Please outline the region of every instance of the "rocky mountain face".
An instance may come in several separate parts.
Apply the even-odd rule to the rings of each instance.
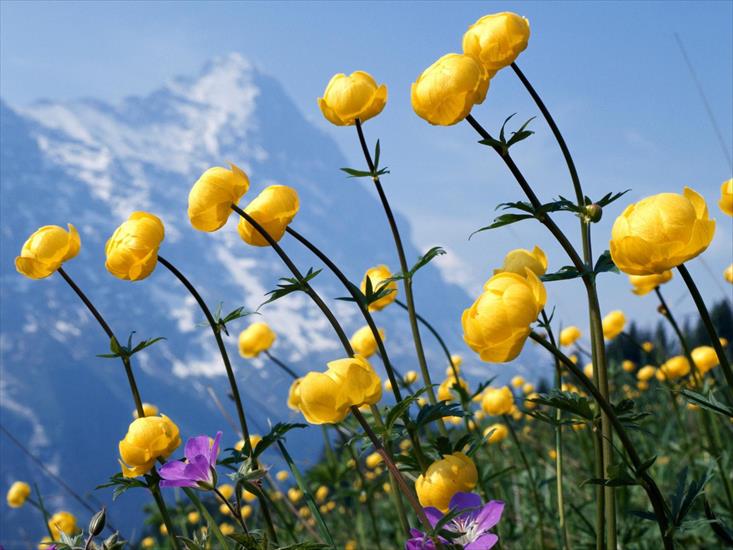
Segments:
[[[116,105],[88,99],[70,102],[43,101],[23,109],[2,104],[1,206],[2,370],[0,389],[2,424],[48,467],[83,494],[110,503],[111,491],[93,489],[117,471],[117,445],[131,419],[132,402],[120,361],[96,357],[109,349],[105,334],[59,275],[35,282],[16,274],[13,261],[26,237],[40,225],[74,223],[82,237],[82,251],[64,267],[102,313],[122,340],[135,330],[135,339],[162,336],[166,338],[133,358],[142,396],[179,424],[183,437],[224,430],[230,447],[236,439],[209,393],[213,389],[233,416],[221,359],[200,311],[183,286],[160,265],[148,280],[135,283],[119,281],[104,270],[104,244],[117,225],[136,209],[153,212],[164,221],[167,234],[160,253],[187,275],[213,309],[222,301],[225,312],[240,306],[254,312],[282,276],[291,276],[270,249],[249,247],[238,238],[233,220],[214,235],[196,232],[186,216],[188,190],[206,167],[234,162],[249,174],[252,186],[242,205],[266,186],[277,182],[297,188],[302,208],[291,225],[318,245],[357,283],[367,268],[384,262],[396,270],[398,265],[384,213],[364,180],[347,179],[337,168],[347,165],[335,142],[304,119],[276,81],[255,69],[239,54],[213,60],[195,78],[179,78],[144,97],[131,97]],[[332,329],[304,294],[294,294],[263,307],[259,315],[234,322],[227,342],[254,432],[264,433],[269,423],[298,419],[284,404],[290,380],[265,359],[242,360],[236,350],[236,334],[252,320],[266,320],[279,335],[273,353],[303,374],[343,355]],[[460,288],[445,282],[433,265],[420,271],[416,284],[419,312],[432,321],[454,351],[464,352],[458,319],[472,299]],[[38,480],[53,509],[65,507],[87,518],[87,514],[8,439],[0,435],[3,488],[16,479]],[[395,305],[375,316],[385,330],[391,357],[403,372],[416,366],[406,314]],[[10,510],[3,502],[0,539],[10,549],[42,537],[41,524],[31,509]],[[350,333],[364,324],[354,305],[334,299],[346,294],[336,279],[324,271],[313,282]],[[110,511],[111,521],[129,537],[140,527],[142,495],[131,490],[115,502]],[[291,435],[288,442],[305,467],[317,458],[319,440],[310,428]],[[288,235],[280,242],[302,270],[323,266]],[[447,364],[437,345],[425,334],[430,364],[438,383]],[[407,257],[413,261],[423,252],[408,243]],[[410,235],[407,222],[398,218],[405,239]],[[471,356],[475,372],[483,369]]]

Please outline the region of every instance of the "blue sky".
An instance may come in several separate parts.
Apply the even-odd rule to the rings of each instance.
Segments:
[[[145,94],[176,74],[195,74],[209,58],[235,51],[243,54],[280,81],[306,117],[336,139],[353,167],[363,163],[352,129],[331,127],[322,119],[315,102],[333,73],[364,69],[389,86],[390,100],[382,115],[365,125],[369,140],[381,139],[384,161],[393,171],[384,183],[393,202],[412,222],[412,237],[422,248],[443,244],[451,254],[441,260],[444,270],[474,294],[510,248],[544,246],[554,270],[567,263],[540,226],[528,223],[467,239],[470,232],[492,220],[496,203],[523,198],[496,156],[476,144],[476,134],[465,124],[447,128],[432,127],[414,115],[409,102],[409,83],[441,54],[460,50],[461,36],[467,26],[483,14],[510,9],[528,17],[533,31],[529,47],[517,61],[552,110],[573,152],[588,195],[598,197],[610,190],[633,190],[607,211],[595,230],[595,251],[605,250],[612,221],[628,201],[661,191],[678,191],[688,184],[704,194],[719,225],[716,238],[703,262],[695,261],[691,267],[708,299],[730,296],[731,287],[722,282],[721,272],[733,259],[731,221],[716,208],[720,183],[732,175],[673,36],[676,31],[684,42],[729,149],[733,140],[733,2],[594,2],[306,3],[222,3],[4,2],[0,4],[0,95],[12,105],[22,106],[40,98],[67,99],[88,96],[113,101],[129,95]],[[562,159],[543,121],[532,123],[537,134],[516,148],[514,155],[540,196],[545,199],[572,192]],[[520,122],[539,113],[513,74],[505,70],[493,79],[486,102],[473,113],[494,134],[505,117],[516,112]],[[625,277],[607,275],[601,282],[603,309],[622,308],[644,320],[656,319],[654,298],[636,298],[629,292]],[[577,299],[577,282],[553,284],[549,299],[560,306],[564,323],[585,323],[585,314]],[[678,280],[670,283],[668,294],[682,313],[692,313],[693,307]],[[576,238],[577,225],[572,217],[564,225]]]

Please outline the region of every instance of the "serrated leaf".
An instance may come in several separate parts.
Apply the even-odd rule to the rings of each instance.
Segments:
[[[701,407],[711,411],[717,414],[733,418],[733,408],[715,398],[714,393],[710,390],[706,396],[692,390],[686,389],[682,389],[680,394],[689,401]]]
[[[427,405],[421,408],[415,420],[416,426],[418,429],[432,422],[445,417],[454,417],[452,416],[462,417],[465,415],[460,406],[456,403],[450,404],[446,402],[439,402],[433,405]]]
[[[283,281],[277,285],[279,287],[265,294],[270,297],[257,308],[259,309],[265,305],[281,298],[294,292],[307,292],[307,283],[317,276],[323,269],[314,270],[310,267],[308,271],[301,281],[296,278],[283,277],[278,280]]]
[[[562,410],[586,420],[590,421],[594,420],[595,415],[587,398],[573,392],[564,392],[557,390],[552,390],[546,394],[540,394],[536,397],[526,400],[539,404]]]

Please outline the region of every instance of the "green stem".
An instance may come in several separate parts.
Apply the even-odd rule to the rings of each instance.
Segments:
[[[50,515],[46,508],[44,503],[43,498],[37,484],[34,482],[33,486],[37,495],[37,507],[42,514],[47,531],[51,540],[55,540],[53,532],[50,523]]]
[[[215,487],[212,489],[217,496],[227,507],[234,518],[240,525],[245,533],[249,533],[245,520],[242,516],[238,506],[233,506],[231,502],[220,492],[220,490]],[[239,487],[237,485],[237,490]]]
[[[704,325],[709,335],[713,347],[718,357],[722,369],[727,382],[729,392],[733,392],[733,370],[722,346],[704,301],[695,283],[686,267],[684,263],[676,266],[681,275],[696,305]]]
[[[149,487],[160,512],[170,540],[174,549],[179,550],[180,546],[177,538],[175,535],[175,530],[164,500],[157,485],[154,485]]]
[[[214,535],[219,543],[221,548],[228,549],[231,547],[221,532],[216,522],[207,509],[203,504],[196,494],[195,491],[189,488],[183,488],[184,492],[207,522],[208,528],[213,531]]]
[[[508,428],[511,437],[517,449],[528,476],[528,480],[538,516],[538,532],[539,546],[544,550],[546,547],[544,537],[544,516],[542,503],[537,489],[537,485],[529,463],[512,424],[511,420],[507,415],[503,415],[504,421]]]
[[[391,230],[399,260],[401,270],[404,277],[403,282],[408,309],[411,330],[419,365],[430,403],[435,405],[437,401],[427,364],[416,316],[415,304],[412,289],[412,282],[400,234],[392,211],[378,176],[374,175],[373,180]],[[371,173],[376,174],[375,166],[365,139],[360,120],[356,118],[355,124],[362,151]],[[442,435],[448,435],[443,420],[439,418],[438,425]]]
[[[116,337],[108,324],[85,294],[65,271],[62,267],[58,267],[58,272],[75,292],[95,318],[109,338],[111,340],[119,341]],[[145,415],[140,394],[134,376],[129,358],[122,356],[121,358],[139,418],[145,417]]]
[[[292,379],[296,379],[299,377],[292,368],[287,365],[277,358],[272,355],[268,350],[263,351],[267,357],[280,368],[289,375]]]

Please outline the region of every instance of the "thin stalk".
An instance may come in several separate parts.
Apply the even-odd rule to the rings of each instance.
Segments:
[[[378,176],[374,174],[372,178],[385,212],[393,237],[399,260],[401,270],[404,277],[403,282],[408,309],[411,330],[419,365],[430,403],[434,405],[437,401],[427,364],[416,316],[415,304],[412,289],[412,282],[400,234],[392,211]],[[375,174],[375,167],[362,130],[361,122],[357,117],[355,125],[362,151],[371,173]],[[448,434],[442,419],[438,420],[438,425],[443,436]]]
[[[718,358],[729,388],[729,392],[733,392],[733,371],[727,356],[724,351],[704,301],[695,283],[686,267],[684,263],[676,266],[681,275],[696,305],[703,322],[711,340],[712,346],[716,352]]]
[[[265,350],[264,353],[269,359],[285,372],[293,379],[297,379],[299,377],[295,371],[270,353],[269,350]]]
[[[155,500],[160,512],[169,538],[175,550],[179,550],[180,546],[174,530],[173,524],[169,514],[164,500],[157,485],[155,485],[149,488]]]
[[[64,279],[74,291],[97,321],[110,339],[119,342],[108,324],[85,294],[80,288],[65,271],[61,266],[57,271]],[[121,358],[125,371],[138,415],[140,419],[145,416],[144,410],[129,358],[122,356]]]
[[[42,514],[47,531],[51,540],[55,540],[53,532],[50,523],[50,515],[45,506],[42,495],[36,483],[34,483],[33,486],[38,498],[37,507]]]
[[[195,491],[189,488],[183,488],[184,492],[207,522],[208,528],[213,531],[215,537],[219,543],[220,547],[224,549],[228,549],[231,547],[221,532],[218,525],[207,509],[203,504],[196,494]]]
[[[249,533],[245,520],[242,516],[238,504],[236,507],[220,492],[221,491],[214,486],[213,491],[217,496],[227,507],[231,513],[233,517],[237,520],[240,525],[245,533]]]
[[[573,375],[578,379],[581,384],[593,397],[600,407],[607,415],[635,470],[639,472],[643,463],[624,427],[616,415],[610,403],[593,383],[562,351],[554,347],[538,334],[532,332],[529,337],[558,358]],[[667,506],[661,493],[653,478],[645,470],[637,474],[641,484],[648,496],[656,518],[665,550],[674,549],[674,543],[667,519]]]
[[[537,485],[529,463],[509,417],[503,414],[504,421],[508,428],[511,437],[519,454],[528,476],[528,479],[538,516],[538,533],[539,545],[543,550],[546,549],[544,535],[544,516],[542,503],[537,489]]]

